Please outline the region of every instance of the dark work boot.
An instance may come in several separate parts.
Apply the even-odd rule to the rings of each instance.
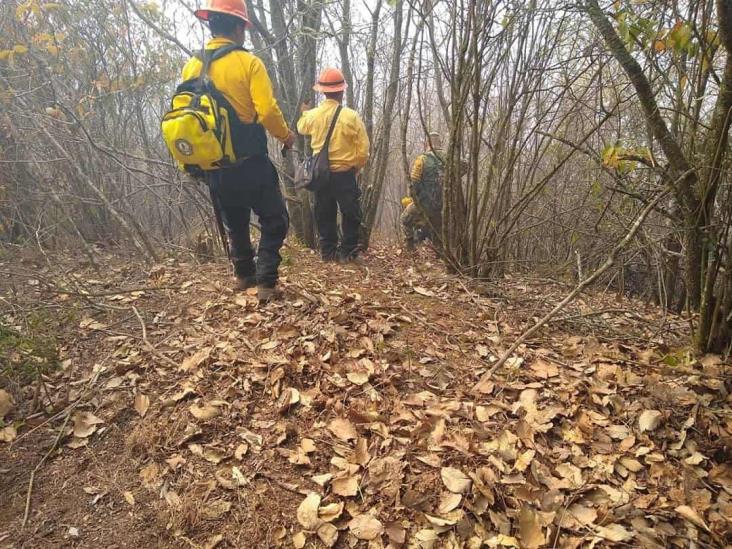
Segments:
[[[256,276],[252,276],[240,277],[236,276],[235,278],[234,289],[244,291],[251,288],[255,287],[257,285]]]
[[[257,297],[260,304],[264,304],[273,301],[278,300],[283,296],[282,292],[279,288],[275,287],[258,286],[257,291]]]
[[[322,261],[327,262],[336,262],[338,259],[338,254],[334,251],[330,252],[322,252],[321,255]]]

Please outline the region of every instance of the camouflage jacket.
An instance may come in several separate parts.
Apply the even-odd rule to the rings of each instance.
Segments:
[[[412,180],[410,188],[410,193],[416,204],[419,208],[428,212],[440,212],[442,209],[442,197],[445,166],[443,155],[439,152],[429,152],[419,156],[415,161],[412,171]]]

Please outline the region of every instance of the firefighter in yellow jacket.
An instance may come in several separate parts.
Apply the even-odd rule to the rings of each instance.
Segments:
[[[442,220],[442,191],[445,161],[440,134],[431,131],[427,137],[425,144],[425,152],[417,157],[413,163],[410,173],[410,193],[411,203],[406,206],[401,216],[401,221],[407,250],[414,250],[417,242],[425,237],[429,237],[434,245],[439,245]]]
[[[289,218],[280,190],[277,172],[266,154],[258,154],[242,158],[236,165],[208,172],[209,184],[212,188],[212,197],[217,203],[229,240],[237,288],[242,289],[257,286],[259,301],[267,301],[277,296],[276,286],[281,258],[279,251],[288,230]],[[204,46],[207,53],[225,47],[240,46],[210,63],[209,78],[232,106],[241,122],[261,124],[269,133],[288,147],[292,146],[295,137],[285,121],[274,95],[271,82],[266,69],[261,60],[244,49],[245,30],[251,25],[244,0],[208,0],[207,8],[195,11],[195,15],[208,23],[213,37]],[[192,57],[184,67],[182,74],[183,81],[198,78],[204,62],[198,57]],[[256,259],[250,238],[250,216],[252,211],[258,216],[261,233]]]
[[[335,124],[329,147],[329,156],[331,175],[329,183],[315,192],[315,214],[322,258],[327,261],[351,261],[357,259],[360,227],[361,223],[360,192],[356,178],[357,172],[366,165],[369,154],[369,140],[363,123],[358,113],[346,107],[342,107]],[[301,107],[302,115],[296,126],[300,134],[311,137],[311,147],[316,154],[323,148],[333,116],[343,101],[343,95],[347,85],[341,70],[327,67],[320,75],[314,89],[324,94],[326,99],[312,110],[306,103]],[[341,214],[342,239],[339,246],[337,220],[338,209]]]

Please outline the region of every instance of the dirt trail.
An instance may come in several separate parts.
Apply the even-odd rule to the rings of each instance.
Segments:
[[[58,414],[17,423],[17,440],[0,444],[0,547],[402,547],[469,547],[722,546],[732,541],[732,469],[729,465],[732,428],[728,394],[729,368],[711,355],[696,361],[677,350],[686,323],[639,302],[607,294],[586,295],[524,347],[498,376],[472,393],[473,385],[513,338],[568,290],[548,280],[508,279],[496,285],[470,285],[442,273],[427,250],[410,259],[387,247],[371,251],[363,266],[323,264],[309,252],[288,247],[283,280],[287,301],[259,307],[253,295],[232,293],[225,266],[188,264],[170,260],[141,275],[133,264],[109,262],[114,284],[100,282],[93,273],[78,272],[92,296],[49,295],[35,286],[26,299],[45,298],[76,310],[62,351],[63,369],[49,377],[46,384]],[[30,473],[61,434],[60,444],[34,477],[28,524],[21,530]]]

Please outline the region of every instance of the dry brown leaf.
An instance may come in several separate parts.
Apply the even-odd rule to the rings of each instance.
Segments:
[[[137,412],[141,418],[145,416],[148,410],[150,403],[149,397],[141,393],[136,393],[134,401],[134,407]]]
[[[259,452],[263,443],[263,439],[262,436],[247,429],[242,429],[238,434],[255,452]]]
[[[333,525],[329,523],[325,523],[320,526],[317,530],[317,534],[320,539],[326,547],[333,547],[336,543],[338,539],[338,529]]]
[[[261,350],[270,350],[274,349],[280,345],[280,342],[277,340],[271,340],[262,344],[260,347]]]
[[[17,433],[16,428],[12,425],[8,425],[1,429],[0,430],[0,442],[12,442],[17,437]]]
[[[334,494],[345,497],[352,497],[358,495],[359,481],[358,476],[350,475],[345,477],[332,480],[331,487]]]
[[[414,535],[414,541],[417,543],[413,547],[420,549],[433,549],[439,537],[439,532],[434,529],[424,529],[417,531]]]
[[[2,420],[13,410],[14,406],[14,402],[10,394],[4,389],[0,389],[0,420]]]
[[[247,453],[249,449],[249,445],[245,442],[246,443],[239,444],[235,450],[234,455],[235,459],[239,460],[240,462]]]
[[[511,547],[517,549],[521,547],[518,540],[514,537],[509,536],[502,534],[493,537],[485,540],[485,544],[490,548],[507,547]]]
[[[362,467],[366,467],[371,457],[368,450],[368,440],[365,438],[359,438],[356,444],[355,450],[349,459],[352,462],[361,465]]]
[[[115,389],[120,387],[124,381],[123,377],[118,376],[111,378],[105,385],[106,390],[107,389]]]
[[[178,402],[191,395],[196,393],[195,389],[190,386],[184,386],[182,389],[170,397],[170,398],[165,400],[162,404],[163,407],[167,407],[173,405]]]
[[[295,465],[307,466],[308,467],[312,465],[310,459],[306,453],[302,451],[302,448],[298,447],[293,451],[289,452],[288,462]]]
[[[447,489],[454,493],[461,494],[468,492],[472,484],[472,480],[460,470],[450,467],[443,467],[441,470],[441,478]]]
[[[585,526],[593,523],[597,519],[598,515],[597,511],[591,508],[585,506],[578,503],[575,503],[569,506],[568,511],[579,523]]]
[[[298,521],[306,531],[315,531],[323,522],[318,515],[318,510],[320,505],[321,497],[318,493],[310,493],[300,504],[297,510],[297,517]]]
[[[187,462],[180,454],[175,454],[169,458],[165,460],[171,470],[175,470],[179,468]]]
[[[554,364],[547,361],[543,359],[539,359],[530,365],[530,368],[537,377],[544,379],[555,377],[559,375],[559,371],[558,367]]]
[[[244,475],[238,467],[233,466],[231,471],[233,484],[238,487],[245,486],[250,482]]]
[[[385,531],[387,535],[391,542],[395,543],[400,545],[405,543],[406,539],[406,529],[400,524],[396,522],[392,522],[387,524]]]
[[[435,293],[431,291],[419,286],[418,286],[413,287],[415,293],[428,297],[435,297]]]
[[[441,527],[452,526],[456,524],[456,521],[439,517],[433,516],[425,513],[425,518],[434,526]]]
[[[578,467],[570,463],[561,463],[556,468],[556,472],[570,483],[570,487],[575,489],[580,487],[584,484],[582,472]]]
[[[616,440],[623,440],[627,438],[630,434],[629,428],[621,424],[611,425],[607,427],[607,431],[610,437]]]
[[[98,429],[97,425],[105,423],[104,421],[93,414],[89,412],[75,412],[72,418],[74,424],[73,429],[73,433],[76,438],[86,438],[93,434]]]
[[[492,394],[495,388],[495,383],[489,380],[480,380],[478,384],[474,387],[476,391],[481,394]]]
[[[459,506],[462,500],[462,495],[458,493],[444,492],[441,497],[437,510],[439,514],[444,515],[451,512]]]
[[[225,454],[217,448],[209,446],[203,446],[199,444],[192,443],[187,446],[193,454],[203,458],[208,461],[214,464],[218,464],[225,459]]]
[[[415,456],[417,460],[427,465],[432,467],[437,468],[441,467],[441,458],[436,454],[430,454],[426,455],[419,455]]]
[[[175,509],[180,509],[182,505],[182,501],[180,497],[176,492],[171,490],[167,490],[164,495],[167,505]]]
[[[311,477],[312,481],[322,487],[324,487],[329,483],[333,477],[333,474],[329,473],[317,475]]]
[[[293,546],[297,549],[304,549],[307,539],[305,533],[301,531],[296,534],[292,536]]]
[[[211,501],[205,503],[201,509],[201,513],[203,517],[209,520],[214,520],[219,518],[230,511],[233,503],[219,499]]]
[[[491,418],[502,410],[499,406],[490,405],[488,406],[476,406],[475,411],[476,419],[481,422],[488,422]]]
[[[624,542],[634,538],[634,534],[619,524],[615,523],[607,526],[599,526],[595,529],[598,536],[604,539],[615,542]]]
[[[646,410],[641,413],[638,420],[640,432],[651,431],[655,430],[660,424],[662,417],[662,413],[657,410]]]
[[[347,372],[346,377],[349,381],[355,385],[360,386],[364,385],[369,382],[370,375],[366,372]]]
[[[519,535],[522,547],[529,549],[534,549],[542,546],[545,542],[545,537],[539,519],[535,510],[527,506],[522,506],[519,516]]]
[[[344,441],[353,440],[357,439],[358,435],[354,426],[347,418],[337,418],[328,423],[328,428],[335,436]]]
[[[200,366],[203,362],[209,358],[210,352],[210,348],[201,349],[194,354],[186,358],[183,362],[179,368],[179,370],[186,372],[190,371]]]
[[[639,472],[644,469],[644,465],[638,461],[632,458],[626,457],[622,457],[619,461],[621,465],[630,471],[635,473]]]
[[[685,459],[684,462],[689,465],[699,465],[707,459],[704,455],[697,451],[698,452],[693,452],[690,456]]]
[[[301,441],[300,446],[303,450],[303,452],[307,453],[311,453],[316,451],[316,448],[315,443],[312,439],[308,438],[303,438]]]
[[[357,538],[363,540],[373,540],[382,535],[384,531],[383,525],[377,518],[370,514],[366,513],[355,516],[348,524],[350,532]]]
[[[309,453],[316,451],[316,447],[314,442],[312,439],[304,438],[296,449],[290,453],[288,460],[291,464],[311,466],[311,462],[308,456]]]
[[[221,534],[217,534],[208,539],[204,546],[204,549],[214,549],[224,540],[224,536]]]
[[[219,407],[215,406],[210,403],[199,403],[201,402],[192,404],[189,408],[190,413],[198,420],[207,421],[216,417],[220,415],[221,411]]]
[[[532,461],[536,453],[534,449],[529,449],[519,455],[514,464],[514,470],[520,472],[524,472],[528,468]]]
[[[339,502],[337,503],[333,503],[320,507],[318,511],[319,518],[326,522],[332,522],[341,516],[344,508],[344,502]]]
[[[675,511],[684,518],[696,526],[708,532],[711,531],[705,522],[694,509],[686,505],[675,507]]]
[[[143,486],[148,489],[156,489],[160,484],[160,467],[157,463],[152,462],[140,470],[139,475],[142,481]]]
[[[290,409],[293,406],[300,402],[300,393],[296,388],[289,387],[284,390],[280,396],[278,407],[278,412],[282,415],[286,414]]]

